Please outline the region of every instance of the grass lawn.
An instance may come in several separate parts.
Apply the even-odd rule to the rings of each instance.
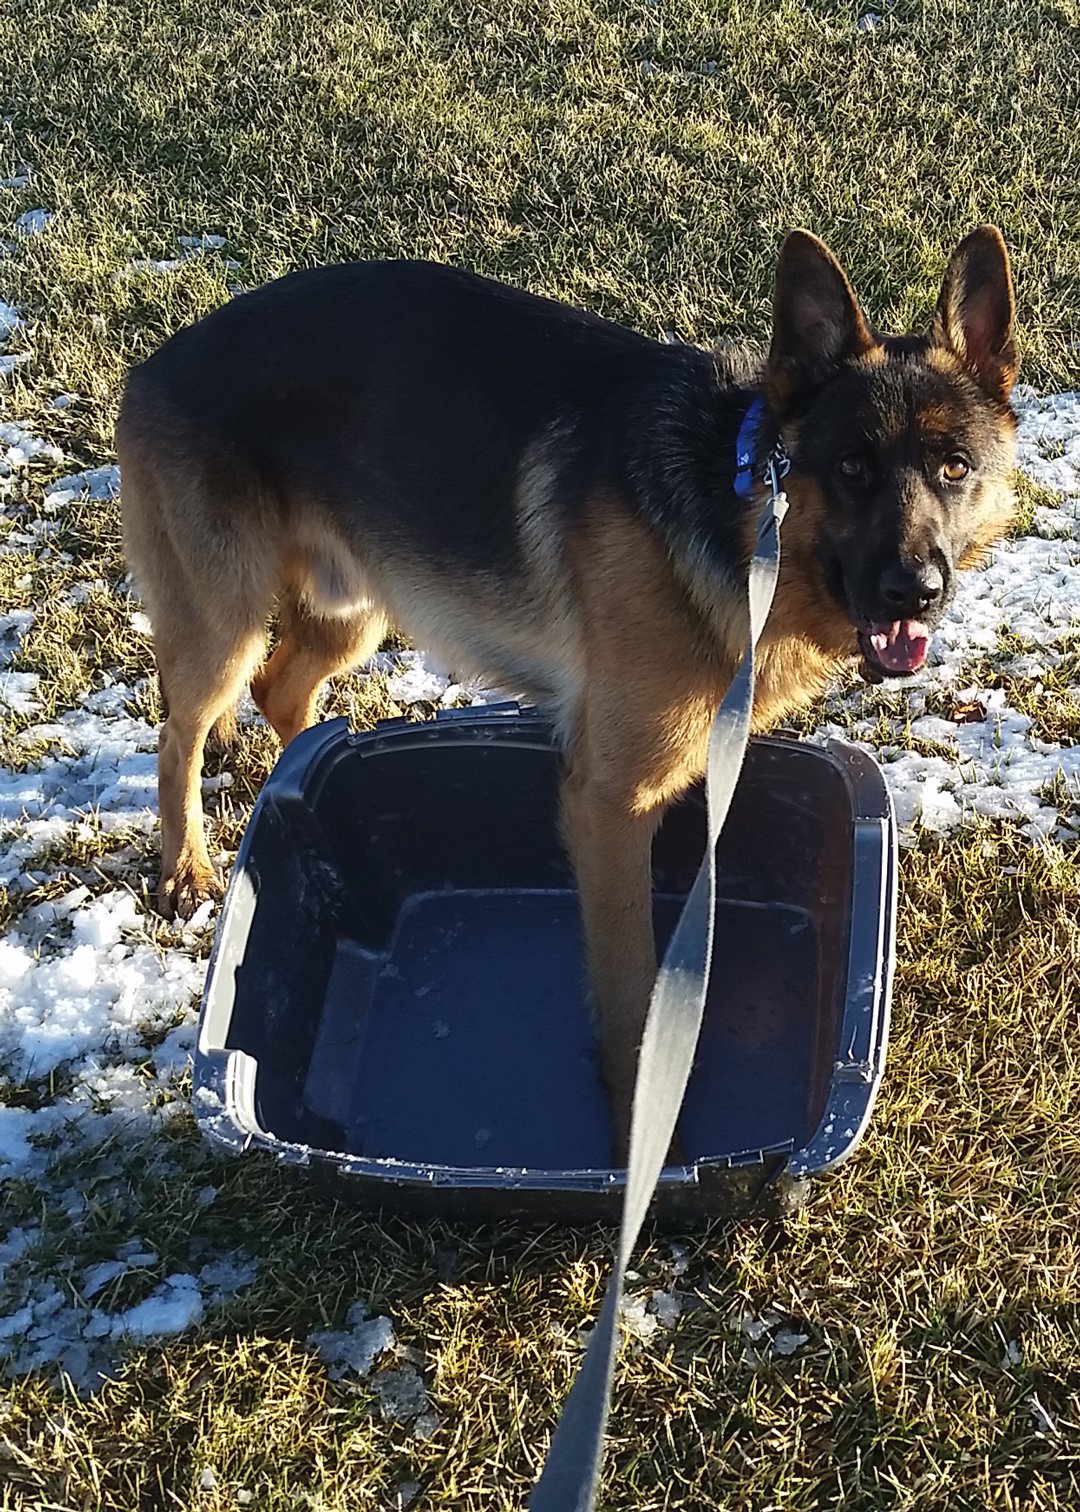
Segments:
[[[1047,392],[1074,388],[1080,320],[1080,8],[1075,0],[898,0],[861,29],[859,7],[832,0],[681,0],[221,0],[9,0],[0,17],[0,178],[33,168],[28,185],[0,190],[0,297],[23,310],[26,360],[1,385],[4,413],[73,460],[31,459],[8,496],[30,519],[48,521],[43,486],[64,471],[113,463],[111,428],[125,366],[241,288],[325,260],[408,255],[449,261],[581,304],[651,334],[700,341],[767,334],[772,263],[785,230],[808,225],[835,248],[875,322],[887,329],[926,321],[950,247],[978,220],[1000,225],[1014,259],[1024,380]],[[894,1035],[886,1084],[860,1155],[784,1228],[755,1223],[653,1241],[636,1262],[641,1294],[674,1285],[688,1301],[676,1325],[626,1349],[618,1367],[602,1505],[615,1509],[995,1509],[1072,1512],[1080,1505],[1080,881],[1069,849],[1031,845],[1003,821],[904,852]],[[50,1510],[263,1509],[520,1508],[534,1478],[607,1274],[610,1235],[371,1221],[261,1161],[217,1162],[182,1113],[151,1141],[66,1155],[45,1181],[6,1184],[6,1218],[42,1229],[31,1262],[70,1279],[137,1233],[159,1262],[116,1281],[110,1305],[136,1305],[153,1280],[192,1267],[195,1244],[258,1256],[257,1278],[183,1337],[127,1350],[117,1380],[85,1398],[44,1374],[7,1380],[0,1395],[0,1508]],[[137,690],[134,714],[157,718],[150,641],[131,627],[115,504],[85,501],[56,514],[57,531],[0,554],[0,610],[33,609],[37,618],[12,666],[41,676],[38,713],[0,718],[0,766],[27,760],[19,731],[70,708],[106,676]],[[360,1299],[385,1316],[423,1376],[438,1426],[426,1436],[375,1411],[368,1385],[332,1380],[304,1342]],[[1079,662],[1073,655],[1039,684],[1007,684],[1016,705],[1037,711],[1045,739],[1080,741]],[[276,755],[268,734],[254,728],[222,763],[236,779],[214,822],[217,844],[234,848],[251,798]],[[117,851],[125,837],[101,832],[54,856],[35,903],[70,887],[63,871]],[[330,702],[362,723],[391,710],[384,683],[340,680]],[[760,1320],[806,1336],[791,1358],[746,1356]],[[0,1080],[1,1100],[32,1109],[58,1093],[55,1085]],[[134,884],[154,874],[154,855],[142,843],[117,874]],[[12,237],[16,217],[39,206],[54,213],[41,235]],[[0,886],[0,928],[17,922],[29,899]],[[182,236],[222,236],[225,246],[180,258]],[[75,1184],[87,1199],[76,1220],[61,1199]]]

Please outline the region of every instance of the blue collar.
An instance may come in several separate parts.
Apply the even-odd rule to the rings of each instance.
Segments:
[[[767,412],[766,401],[760,396],[752,402],[741,423],[736,442],[736,462],[737,468],[734,480],[734,490],[739,497],[746,500],[751,499],[756,478],[754,471],[755,444],[761,423]]]

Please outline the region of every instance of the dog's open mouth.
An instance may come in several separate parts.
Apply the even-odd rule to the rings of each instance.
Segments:
[[[886,676],[900,676],[913,674],[924,665],[929,645],[930,629],[922,622],[911,618],[890,622],[871,622],[866,630],[860,631],[859,638],[864,658],[876,670]]]

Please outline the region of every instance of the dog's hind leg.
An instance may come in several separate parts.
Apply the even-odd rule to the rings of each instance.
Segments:
[[[327,678],[365,661],[377,648],[387,632],[387,617],[378,607],[366,607],[346,617],[315,615],[293,596],[281,602],[282,636],[271,657],[252,682],[251,691],[256,704],[284,744],[316,721],[318,690]]]
[[[182,484],[146,458],[140,447],[124,437],[122,501],[127,556],[152,622],[156,657],[167,714],[159,736],[158,787],[162,856],[157,905],[166,916],[188,916],[205,898],[220,894],[223,887],[209,856],[203,829],[201,778],[204,744],[213,725],[227,718],[265,651],[265,627],[277,578],[275,557],[261,543],[266,534],[243,536],[241,524],[228,535],[219,527],[224,511],[215,507],[217,494],[194,465]]]
[[[166,917],[186,917],[207,897],[220,895],[223,886],[209,856],[203,826],[201,787],[203,751],[210,729],[231,711],[266,649],[263,622],[241,614],[211,624],[190,615],[181,622],[165,620],[151,605],[159,668],[168,714],[159,739],[158,781],[162,839],[162,869],[158,892],[158,904]]]

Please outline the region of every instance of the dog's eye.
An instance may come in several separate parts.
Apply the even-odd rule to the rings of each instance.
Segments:
[[[948,458],[944,463],[942,469],[942,475],[947,482],[954,483],[961,481],[966,477],[970,469],[968,462],[961,456],[955,455]]]
[[[865,474],[865,469],[862,459],[853,454],[840,458],[836,465],[837,470],[841,476],[850,481],[857,481],[863,478]]]

